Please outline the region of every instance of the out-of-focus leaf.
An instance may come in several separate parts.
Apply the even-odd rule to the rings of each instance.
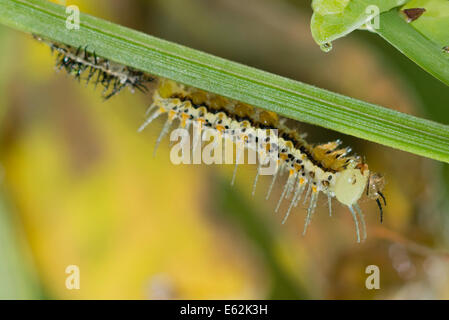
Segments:
[[[348,34],[358,28],[359,28],[381,13],[405,4],[408,0],[319,0],[315,0],[311,3],[314,10],[311,23],[311,29],[314,40],[321,46],[328,44],[335,40]],[[375,6],[380,10],[372,10]]]
[[[418,8],[425,8],[426,10],[423,15],[411,23],[411,25],[428,38],[441,46],[441,48],[449,46],[449,1],[445,0],[412,0],[404,6],[403,9]]]
[[[6,36],[9,34],[5,30],[5,28],[1,26],[0,29],[0,39],[2,42],[2,46],[5,50],[0,50],[0,71],[1,69],[0,76],[0,129],[1,131],[3,117],[5,113],[6,109],[5,96],[5,85],[8,73],[8,66],[9,66],[8,62],[10,58],[10,54],[11,50],[7,50],[10,44],[10,37]]]
[[[297,276],[290,273],[286,266],[279,260],[279,255],[276,254],[276,240],[272,229],[262,222],[258,213],[256,207],[249,205],[244,197],[241,196],[235,189],[230,186],[229,181],[221,180],[219,192],[214,193],[217,195],[216,199],[222,212],[228,219],[238,221],[244,230],[244,232],[260,251],[266,266],[272,279],[269,299],[307,299],[312,296],[305,285],[305,281],[300,282]]]
[[[312,4],[314,11],[311,23],[311,30],[314,38],[324,51],[329,51],[332,47],[332,41],[344,36],[356,29],[364,27],[377,33],[408,57],[425,70],[444,83],[449,85],[448,64],[449,54],[447,54],[449,43],[449,2],[444,0],[331,0],[314,0]],[[400,6],[404,9],[417,8],[425,8],[426,12],[409,24],[393,9]],[[379,27],[373,28],[366,23],[379,14]]]
[[[347,5],[348,5],[350,0],[314,0],[312,3],[312,7],[316,13],[321,14],[319,15],[337,14],[342,13]]]
[[[36,278],[30,267],[29,262],[23,255],[24,249],[18,238],[18,233],[15,227],[13,219],[10,211],[10,207],[6,205],[3,195],[3,188],[0,187],[0,274],[0,299],[32,299],[40,297],[40,292]]]
[[[449,86],[449,54],[443,50],[441,46],[410,25],[406,20],[397,10],[392,10],[383,13],[380,17],[380,24],[379,28],[375,30],[383,39],[387,41],[397,49],[422,68],[444,83]]]
[[[11,208],[7,203],[4,194],[3,182],[4,170],[0,161],[0,299],[30,299],[38,297],[38,294],[35,280],[23,262],[27,262],[22,255],[24,250],[18,238],[18,233],[15,227],[14,220],[11,212]],[[0,27],[0,41],[3,45],[0,51],[0,134],[1,132],[4,115],[6,111],[6,87],[7,79],[10,74],[10,58],[12,54],[12,38],[10,32],[6,32],[5,28]],[[2,147],[0,144],[0,152]]]

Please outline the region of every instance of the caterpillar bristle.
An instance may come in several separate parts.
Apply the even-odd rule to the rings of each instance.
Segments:
[[[274,174],[268,190],[266,196],[266,200],[268,200],[270,196],[273,189],[275,183],[279,174],[279,170],[280,171],[277,167],[276,170]]]
[[[282,222],[283,225],[287,220],[293,207],[299,202],[303,193],[305,189],[305,184],[301,181],[299,181],[299,183],[297,187],[294,195],[290,203],[290,205],[286,213]]]
[[[360,234],[359,225],[358,221],[357,216],[353,208],[353,206],[348,206],[349,209],[352,215],[355,226],[356,232],[356,238],[358,243],[360,243]]]
[[[355,207],[357,213],[358,213],[362,228],[362,241],[365,241],[367,237],[366,224],[363,213],[361,209],[357,203],[355,203],[354,205],[354,209]]]
[[[317,203],[319,192],[313,186],[312,194],[307,211],[306,221],[304,226],[303,235],[305,235],[309,224],[310,224],[312,217],[313,214],[315,210]]]

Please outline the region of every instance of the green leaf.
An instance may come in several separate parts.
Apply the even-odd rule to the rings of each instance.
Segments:
[[[312,5],[313,11],[321,15],[337,14],[342,13],[343,13],[345,8],[349,3],[350,0],[313,0]]]
[[[313,124],[437,160],[449,162],[449,126],[419,118],[345,96],[243,65],[138,32],[86,14],[80,16],[80,29],[75,31],[66,29],[66,12],[64,7],[42,0],[0,0],[0,22],[16,29],[76,47],[83,47],[87,45],[100,56],[151,74],[169,79],[274,112],[288,118]],[[395,12],[397,19],[409,26]]]
[[[378,6],[380,28],[367,28],[370,30],[376,32],[400,51],[425,70],[444,83],[449,85],[449,1],[444,0],[313,0],[312,6],[314,10],[311,23],[312,36],[324,51],[332,50],[332,41],[344,36],[356,29],[365,27],[367,22],[375,16],[366,12],[373,12],[366,9],[372,6]],[[405,15],[397,12],[401,5],[405,5],[400,9],[415,8],[425,8],[426,12],[420,17],[411,23],[407,23]]]
[[[445,0],[412,0],[403,7],[403,9],[416,8],[425,8],[426,10],[421,17],[411,23],[412,26],[429,39],[438,44],[441,48],[449,46],[449,1]]]
[[[321,46],[328,44],[337,39],[344,36],[361,27],[378,15],[391,9],[405,4],[409,0],[313,0],[312,5],[314,12],[311,22],[311,29],[314,40]],[[374,5],[379,10],[372,10]]]
[[[414,62],[435,77],[444,83],[449,86],[449,53],[443,51],[441,45],[431,40],[416,29],[406,22],[404,16],[395,10],[382,13],[380,17],[380,28],[376,30],[379,35]],[[416,22],[423,17],[422,15]]]

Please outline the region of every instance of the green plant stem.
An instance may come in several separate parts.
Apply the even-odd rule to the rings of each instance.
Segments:
[[[449,53],[444,52],[443,48],[426,37],[405,21],[401,16],[397,9],[380,14],[380,28],[376,31],[378,34],[419,66],[444,83],[449,86]]]
[[[66,29],[66,12],[64,7],[42,0],[0,0],[0,22],[17,29],[76,47],[87,46],[98,55],[155,75],[165,77],[201,89],[272,111],[289,118],[317,125],[402,150],[449,163],[449,126],[422,119],[324,90],[223,59],[157,38],[84,14],[80,16],[81,23],[79,31]]]

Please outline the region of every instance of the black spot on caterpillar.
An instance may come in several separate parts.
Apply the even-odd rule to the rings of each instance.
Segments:
[[[169,80],[151,76],[145,73],[104,59],[89,51],[87,47],[76,48],[38,39],[48,44],[57,54],[57,68],[62,68],[79,80],[82,74],[88,74],[85,79],[87,83],[96,76],[94,83],[104,86],[103,97],[106,99],[118,93],[125,87],[146,92],[146,82],[155,81],[156,85],[152,96],[153,101],[148,110],[148,118],[138,130],[141,131],[159,116],[167,115],[167,119],[157,140],[155,149],[176,123],[179,128],[188,129],[195,125],[213,130],[219,134],[220,139],[230,139],[224,132],[243,132],[248,138],[245,143],[251,140],[258,146],[267,151],[267,157],[273,158],[278,164],[266,196],[267,200],[279,175],[288,172],[288,177],[275,210],[278,211],[283,200],[290,199],[290,204],[283,220],[284,224],[291,211],[303,198],[303,204],[308,203],[306,219],[303,234],[305,234],[318,202],[320,192],[327,196],[330,216],[332,214],[331,201],[333,197],[349,208],[355,224],[357,241],[366,240],[366,227],[363,214],[357,203],[363,194],[377,202],[382,216],[383,211],[380,199],[386,203],[383,193],[384,179],[380,174],[371,172],[361,157],[349,155],[352,148],[340,148],[341,140],[315,145],[308,144],[305,140],[305,135],[287,126],[286,120],[275,113],[261,109]],[[268,137],[262,141],[258,140],[258,132],[264,129],[276,129],[280,135],[275,143]],[[259,166],[253,186],[253,195],[256,189],[261,162]],[[238,153],[232,183],[235,178],[238,162]],[[251,148],[251,144],[244,144],[245,148]],[[360,234],[359,221],[362,229],[362,238]]]

